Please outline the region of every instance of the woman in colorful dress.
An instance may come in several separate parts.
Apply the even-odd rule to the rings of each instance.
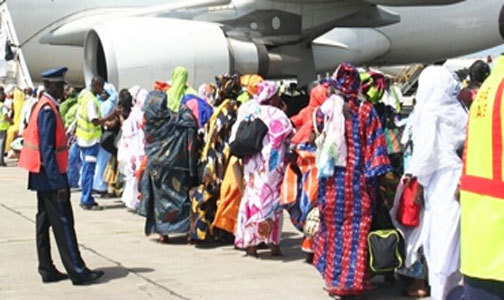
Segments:
[[[117,153],[118,152],[116,140],[118,139],[122,125],[126,119],[128,119],[132,109],[133,103],[133,99],[130,93],[127,89],[124,89],[119,92],[117,108],[119,112],[113,119],[105,124],[109,130],[115,131],[114,139],[106,142],[111,144],[107,147],[111,154],[111,157],[106,167],[104,175],[104,180],[107,184],[107,189],[109,194],[119,197],[122,195],[123,183],[122,175],[118,172]],[[102,148],[106,147],[102,140]]]
[[[359,296],[370,289],[368,266],[367,236],[370,231],[372,220],[372,206],[375,200],[377,178],[392,170],[387,153],[387,149],[385,137],[377,115],[371,103],[359,99],[360,82],[359,73],[355,67],[349,64],[341,64],[333,76],[332,84],[336,89],[336,93],[343,97],[345,103],[342,111],[332,111],[333,114],[344,114],[345,140],[348,150],[346,158],[346,168],[335,167],[333,176],[319,179],[318,207],[320,211],[320,229],[315,239],[315,254],[313,263],[324,279],[328,293],[338,298],[349,296]]]
[[[191,201],[189,195],[190,189],[195,186],[196,179],[197,151],[197,144],[196,140],[198,127],[197,121],[190,109],[184,105],[173,103],[168,99],[166,92],[154,91],[148,94],[145,109],[145,152],[148,158],[146,168],[143,174],[141,184],[142,201],[140,207],[140,213],[146,217],[145,234],[156,233],[160,235],[158,242],[163,243],[169,242],[169,234],[187,234],[190,229],[190,211]],[[177,109],[175,113],[170,107]]]
[[[266,81],[258,85],[258,94],[254,99],[242,105],[238,112],[238,118],[233,128],[231,142],[235,140],[239,126],[242,121],[259,118],[266,126],[268,130],[263,140],[263,147],[260,153],[245,158],[243,172],[245,184],[244,194],[241,200],[238,217],[238,222],[235,235],[235,246],[240,249],[246,249],[249,256],[257,257],[257,246],[262,242],[272,245],[271,253],[273,257],[282,256],[279,245],[283,219],[282,208],[280,204],[280,188],[286,168],[285,158],[293,129],[290,121],[284,112],[280,109],[282,103],[278,94],[278,88],[274,83]]]
[[[220,197],[220,187],[230,158],[229,141],[232,126],[236,121],[238,106],[236,99],[241,88],[238,79],[237,75],[227,75],[218,77],[217,85],[221,87],[218,100],[216,99],[217,106],[206,127],[204,141],[204,146],[200,158],[200,185],[191,191],[192,206],[191,211],[191,235],[190,237],[192,241],[204,241],[207,237],[208,233],[213,233],[215,238],[226,241],[228,236],[232,236],[233,232],[225,233],[218,230],[212,230],[211,225],[215,218],[217,207],[217,202]]]
[[[296,228],[302,232],[306,223],[308,214],[317,207],[318,184],[316,162],[316,147],[314,143],[314,124],[313,119],[314,111],[324,103],[328,97],[328,86],[325,84],[318,84],[311,90],[309,104],[296,115],[290,118],[297,130],[291,142],[291,152],[292,158],[287,167],[286,172],[282,186],[281,202],[284,207],[289,212],[292,222]],[[313,236],[305,235],[300,249],[307,254],[307,261],[311,264],[313,257]]]

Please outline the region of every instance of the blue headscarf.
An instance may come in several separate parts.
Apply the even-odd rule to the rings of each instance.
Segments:
[[[113,84],[109,83],[105,83],[104,87],[104,91],[110,96],[105,100],[104,101],[101,99],[101,95],[98,95],[97,98],[100,104],[100,109],[102,116],[102,117],[106,117],[112,113],[114,109],[117,104],[118,98],[118,94],[116,89]]]

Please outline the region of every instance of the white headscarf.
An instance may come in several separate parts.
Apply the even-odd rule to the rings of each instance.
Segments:
[[[414,145],[410,171],[414,176],[418,177],[420,184],[427,185],[431,175],[436,171],[446,168],[462,168],[462,162],[456,151],[461,148],[465,142],[468,113],[457,98],[460,90],[460,83],[453,74],[447,68],[439,66],[432,66],[425,69],[420,76],[418,89],[416,97],[417,102],[412,117],[413,145]]]

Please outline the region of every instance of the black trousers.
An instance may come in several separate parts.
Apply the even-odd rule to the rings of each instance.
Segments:
[[[63,199],[58,199],[58,195],[56,191],[50,192],[37,192],[38,204],[38,211],[36,217],[36,235],[37,251],[39,263],[38,269],[41,276],[47,276],[56,270],[52,260],[51,255],[49,232],[49,228],[52,227],[55,238],[62,262],[66,270],[69,277],[72,281],[79,281],[84,273],[85,265],[81,257],[74,228],[74,219],[70,199],[70,193]]]
[[[491,280],[485,280],[464,276],[464,300],[500,300],[504,299],[504,282],[500,282]]]

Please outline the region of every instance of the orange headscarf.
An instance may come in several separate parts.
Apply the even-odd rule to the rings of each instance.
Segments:
[[[161,81],[155,81],[154,88],[154,90],[159,91],[165,92],[169,90],[171,86],[167,82]]]
[[[258,87],[256,86],[260,83],[264,81],[264,80],[260,75],[254,74],[250,74],[248,75],[244,75],[240,77],[240,82],[242,86],[247,87],[247,91],[251,97],[252,97],[257,94]]]
[[[310,96],[310,100],[308,106],[304,108],[296,115],[290,118],[292,122],[296,127],[297,131],[292,140],[292,144],[299,144],[308,142],[310,136],[314,129],[313,124],[313,114],[316,108],[320,106],[326,101],[328,97],[327,93],[328,87],[319,83],[318,85],[311,90]]]

